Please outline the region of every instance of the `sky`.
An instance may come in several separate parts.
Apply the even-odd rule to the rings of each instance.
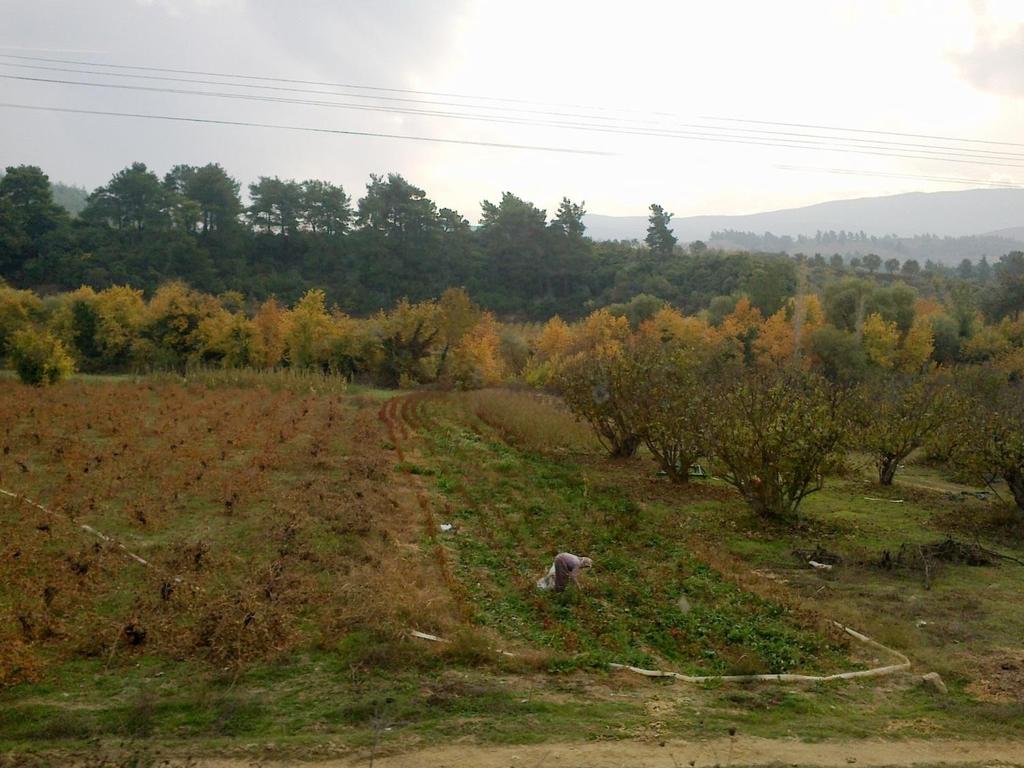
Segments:
[[[0,0],[0,103],[411,136],[454,143],[0,107],[0,165],[40,165],[52,179],[93,188],[135,160],[163,175],[173,164],[218,162],[245,186],[260,175],[331,180],[359,198],[371,173],[399,172],[435,200],[477,222],[481,200],[496,200],[507,190],[553,212],[563,196],[585,203],[589,213],[642,216],[653,201],[678,215],[751,213],[846,198],[1024,182],[1024,2],[988,0],[806,0],[686,2],[599,2],[345,0]],[[246,98],[141,90],[137,87],[203,91]],[[221,76],[175,73],[142,67],[215,73]],[[39,81],[61,80],[100,84],[91,86]]]

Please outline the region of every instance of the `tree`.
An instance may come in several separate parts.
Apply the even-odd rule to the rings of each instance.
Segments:
[[[485,311],[476,324],[462,335],[452,352],[451,378],[461,388],[476,388],[484,386],[495,386],[502,382],[506,373],[504,361],[501,354],[501,340],[499,334],[499,325],[491,313]]]
[[[920,447],[950,419],[954,404],[953,391],[947,376],[938,374],[909,376],[896,374],[874,376],[858,391],[857,444],[873,456],[881,485],[891,485],[899,465],[915,450]]]
[[[585,202],[577,204],[567,198],[563,197],[552,225],[555,230],[571,239],[583,238],[585,231],[585,226],[582,219],[586,213]]]
[[[325,294],[322,290],[310,289],[299,301],[292,310],[289,316],[288,329],[285,335],[285,355],[290,367],[297,369],[327,368],[333,333],[331,317],[326,310]]]
[[[188,229],[206,234],[235,227],[242,208],[239,192],[240,186],[219,164],[213,163],[199,167],[179,164],[166,174],[163,185],[180,199],[194,203],[195,218],[188,221]]]
[[[919,373],[927,367],[934,351],[934,332],[928,317],[917,317],[910,329],[903,338],[897,356],[897,369],[904,373]]]
[[[1018,318],[1024,309],[1024,252],[1015,251],[1003,256],[995,266],[996,288],[989,301],[988,314],[996,320],[1005,317]]]
[[[887,322],[877,313],[872,313],[864,323],[863,336],[863,342],[867,358],[875,365],[890,371],[895,366],[899,339],[899,333],[894,321]]]
[[[914,259],[908,259],[903,263],[901,271],[906,276],[913,277],[919,274],[921,270],[919,262]]]
[[[348,231],[352,217],[352,213],[349,199],[343,188],[324,181],[314,180],[305,180],[301,186],[301,217],[304,224],[313,232],[332,236],[343,235]]]
[[[963,375],[958,385],[961,391],[973,393],[960,425],[960,437],[954,454],[983,482],[989,483],[996,478],[1003,479],[1014,499],[1019,517],[1024,521],[1024,382],[1010,381],[1007,377],[986,372]]]
[[[666,259],[671,256],[677,243],[677,239],[669,227],[673,214],[665,211],[661,205],[651,203],[650,207],[649,224],[645,241],[652,254],[657,258]]]
[[[296,181],[261,176],[257,182],[248,186],[251,202],[248,211],[250,219],[254,227],[262,227],[266,233],[277,233],[283,235],[294,235],[298,230],[302,205],[302,188]]]
[[[868,269],[871,274],[873,274],[878,270],[882,263],[881,257],[873,253],[868,253],[863,258],[863,265]]]
[[[418,240],[426,233],[436,230],[439,225],[436,206],[425,194],[424,190],[409,183],[399,174],[388,174],[386,178],[372,174],[366,194],[358,203],[358,225],[378,232],[390,239],[400,241]]]
[[[0,180],[0,271],[5,274],[18,274],[30,260],[39,258],[42,252],[44,238],[67,222],[68,218],[66,212],[54,203],[49,179],[38,167],[24,165],[15,167],[8,167]]]
[[[648,449],[673,483],[688,483],[690,466],[706,453],[704,410],[701,405],[705,382],[698,354],[673,342],[649,339],[647,343],[635,344],[624,357],[622,375],[618,384],[627,422],[634,426]]]
[[[42,319],[43,302],[33,292],[25,290],[18,290],[7,286],[0,280],[0,357],[6,353],[10,340],[15,332],[29,326],[35,321]]]
[[[870,281],[860,278],[848,277],[826,284],[824,295],[824,308],[828,322],[838,329],[853,332],[859,336],[863,330],[869,300],[876,291],[875,285]]]
[[[35,386],[54,384],[70,376],[74,371],[73,360],[59,340],[49,332],[29,327],[16,331],[11,337],[8,354],[22,382]]]
[[[427,365],[428,360],[437,352],[437,347],[442,341],[443,317],[437,303],[430,301],[413,304],[403,299],[389,313],[381,313],[375,318],[380,339],[381,357],[377,365],[380,382],[386,386],[406,386],[430,380],[436,373],[438,365]]]
[[[747,370],[725,367],[718,376],[705,403],[710,451],[720,469],[721,477],[736,488],[758,516],[764,519],[779,519],[795,515],[803,499],[823,486],[824,475],[839,460],[848,429],[848,399],[840,388],[830,384],[819,375],[791,368]]]
[[[948,365],[958,360],[960,349],[960,338],[957,322],[946,314],[937,314],[929,317],[933,342],[933,359],[940,364]]]
[[[604,345],[574,355],[560,368],[556,381],[557,388],[573,414],[590,425],[599,441],[613,458],[633,457],[642,441],[638,428],[631,420],[630,400],[638,394],[630,390],[626,375],[627,365],[620,347]]]
[[[854,333],[843,331],[831,326],[825,326],[810,334],[810,351],[813,362],[825,377],[831,382],[848,382],[857,380],[863,375],[867,365],[867,358],[863,346]]]
[[[509,192],[505,192],[498,204],[487,201],[482,202],[482,215],[478,232],[487,261],[496,278],[512,295],[523,299],[552,296],[556,288],[547,245],[546,212]]]
[[[888,274],[894,274],[899,271],[901,265],[899,259],[895,258],[890,258],[885,261],[884,266],[885,269]]]
[[[170,210],[172,197],[156,175],[149,170],[144,163],[136,162],[130,166],[116,173],[107,184],[96,189],[90,196],[81,217],[87,221],[106,224],[121,231],[139,233],[148,229],[160,229],[168,227],[171,222]]]

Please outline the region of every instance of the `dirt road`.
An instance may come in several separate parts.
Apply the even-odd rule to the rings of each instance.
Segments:
[[[877,741],[873,740],[828,742],[811,744],[794,741],[736,737],[717,741],[652,743],[631,741],[519,746],[487,746],[455,745],[375,758],[374,768],[535,768],[546,766],[565,768],[697,768],[784,765],[790,766],[857,767],[948,765],[1024,766],[1024,742],[985,742],[942,740]],[[369,754],[323,761],[300,762],[244,759],[202,759],[192,764],[198,768],[351,768],[369,766]]]

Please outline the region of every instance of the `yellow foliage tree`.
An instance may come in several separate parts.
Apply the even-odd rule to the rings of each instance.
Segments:
[[[125,286],[111,286],[95,295],[94,303],[99,321],[95,340],[105,359],[112,361],[120,361],[127,360],[131,349],[146,321],[146,304],[141,290]]]
[[[573,342],[573,333],[569,326],[556,314],[544,326],[536,342],[536,356],[545,362],[554,360],[567,354],[571,349]]]
[[[630,334],[630,327],[628,319],[623,316],[617,317],[613,315],[606,309],[600,309],[588,315],[575,330],[573,348],[575,352],[600,349],[609,351],[622,348],[623,344]]]
[[[452,354],[452,377],[461,387],[472,388],[483,386],[493,386],[501,383],[505,374],[505,364],[501,354],[500,326],[491,313],[486,312],[481,317],[477,324],[461,337]]]
[[[15,331],[28,326],[39,316],[42,306],[42,301],[33,292],[25,290],[19,290],[0,284],[0,355],[4,352],[10,337]]]
[[[731,346],[737,354],[748,355],[753,351],[753,345],[761,329],[763,322],[763,317],[759,309],[753,306],[746,296],[742,296],[738,301],[733,311],[723,319],[719,329],[723,342]]]
[[[789,316],[791,311],[791,307],[782,307],[763,323],[757,336],[753,343],[753,349],[758,361],[763,364],[782,365],[789,363],[794,359],[795,345],[795,338],[793,318]]]
[[[934,347],[934,335],[931,324],[927,315],[918,315],[903,340],[899,351],[897,363],[899,370],[906,373],[919,372],[929,363]]]
[[[275,298],[270,298],[259,307],[253,319],[256,335],[254,342],[252,365],[262,369],[273,368],[281,364],[284,358],[286,347],[285,335],[290,321],[288,310],[280,306]]]
[[[877,366],[887,369],[891,369],[897,364],[897,354],[899,343],[899,332],[895,321],[885,321],[879,313],[872,313],[864,322],[862,342],[868,359]]]
[[[326,309],[326,297],[324,291],[317,289],[310,289],[296,304],[290,313],[286,331],[284,336],[285,346],[285,356],[290,367],[303,369],[328,366],[333,339],[334,324]]]

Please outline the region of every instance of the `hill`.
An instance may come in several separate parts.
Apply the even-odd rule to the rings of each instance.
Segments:
[[[707,240],[713,231],[730,230],[762,233],[767,232],[780,236],[814,235],[818,231],[864,232],[868,235],[895,235],[905,237],[926,233],[944,237],[957,237],[981,234],[1012,236],[998,230],[1017,228],[1017,237],[1021,236],[1024,219],[1024,189],[972,189],[968,190],[925,193],[917,192],[887,196],[830,201],[803,207],[740,215],[707,215],[673,218],[672,227],[680,241]],[[584,220],[590,235],[596,239],[642,239],[646,234],[647,216],[608,216],[589,214]]]

